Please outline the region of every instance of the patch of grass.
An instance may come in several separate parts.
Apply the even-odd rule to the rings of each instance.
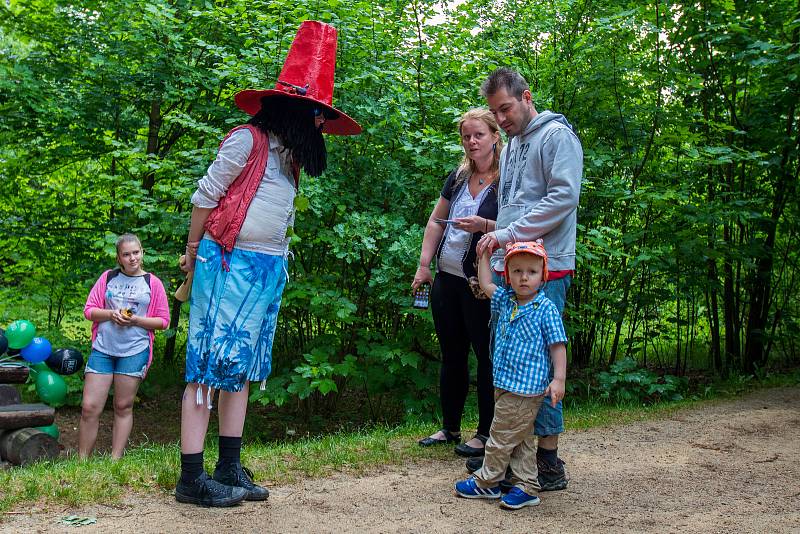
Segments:
[[[179,445],[149,443],[130,449],[122,460],[114,461],[104,454],[83,462],[73,457],[0,472],[0,512],[34,502],[75,506],[97,502],[115,502],[127,491],[161,491],[171,494],[180,471]],[[255,472],[257,481],[270,485],[290,483],[305,477],[323,477],[338,472],[359,474],[381,465],[394,465],[417,461],[448,460],[453,458],[451,447],[419,448],[416,440],[435,431],[437,427],[429,423],[411,421],[395,427],[375,426],[352,432],[345,432],[289,442],[258,442],[245,444],[242,459]],[[789,374],[767,376],[760,379],[736,377],[717,383],[690,399],[649,405],[610,405],[592,401],[567,404],[565,417],[569,429],[585,429],[667,417],[680,410],[722,400],[765,387],[797,386],[800,382],[800,372],[796,371]],[[207,447],[205,468],[211,473],[218,453],[214,445]],[[468,409],[463,428],[475,428],[476,420],[474,409]]]

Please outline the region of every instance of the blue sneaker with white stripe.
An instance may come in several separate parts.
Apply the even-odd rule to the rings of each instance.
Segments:
[[[528,494],[522,490],[515,486],[502,498],[500,505],[501,507],[514,510],[522,508],[526,506],[535,506],[540,504],[540,498],[537,496]]]
[[[501,497],[501,493],[499,485],[492,488],[481,488],[476,483],[474,477],[469,478],[455,483],[455,491],[458,496],[466,498],[479,499],[497,499]]]

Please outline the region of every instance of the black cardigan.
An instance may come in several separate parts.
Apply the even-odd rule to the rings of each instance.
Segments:
[[[483,218],[496,221],[498,208],[497,203],[497,181],[489,185],[489,190],[485,195],[477,211],[477,215]],[[476,246],[478,241],[484,234],[484,232],[477,232],[472,234],[472,238],[468,249],[462,260],[462,271],[467,279],[473,276],[477,276],[476,261]],[[463,188],[467,186],[468,180],[463,180],[460,184],[456,185],[456,171],[454,170],[449,174],[442,190],[442,196],[447,199],[446,193],[449,193],[450,207],[448,218],[452,218],[453,200],[458,198],[458,195],[462,194]],[[437,260],[437,273],[438,271],[438,261],[442,251],[442,248],[449,230],[449,226],[447,226],[437,248],[436,256]]]

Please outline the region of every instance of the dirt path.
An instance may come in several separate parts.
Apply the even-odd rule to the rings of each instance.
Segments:
[[[683,412],[669,419],[587,431],[570,431],[563,441],[562,452],[573,478],[567,491],[543,493],[541,506],[510,513],[499,509],[496,503],[459,499],[453,496],[452,482],[465,475],[461,459],[388,468],[363,477],[342,475],[274,488],[267,504],[247,503],[228,510],[212,510],[177,504],[169,494],[131,495],[115,506],[97,505],[75,510],[54,507],[31,514],[13,515],[0,525],[0,530],[11,532],[291,532],[568,532],[800,532],[800,388],[762,391],[735,401]],[[97,517],[97,525],[87,527],[60,527],[56,520],[70,513]]]

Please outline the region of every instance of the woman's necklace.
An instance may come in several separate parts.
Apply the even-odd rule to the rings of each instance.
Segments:
[[[480,177],[480,174],[485,174],[483,173],[476,173],[476,175],[478,178],[478,183],[479,185],[483,185],[488,177],[488,173],[483,176],[485,177]]]

